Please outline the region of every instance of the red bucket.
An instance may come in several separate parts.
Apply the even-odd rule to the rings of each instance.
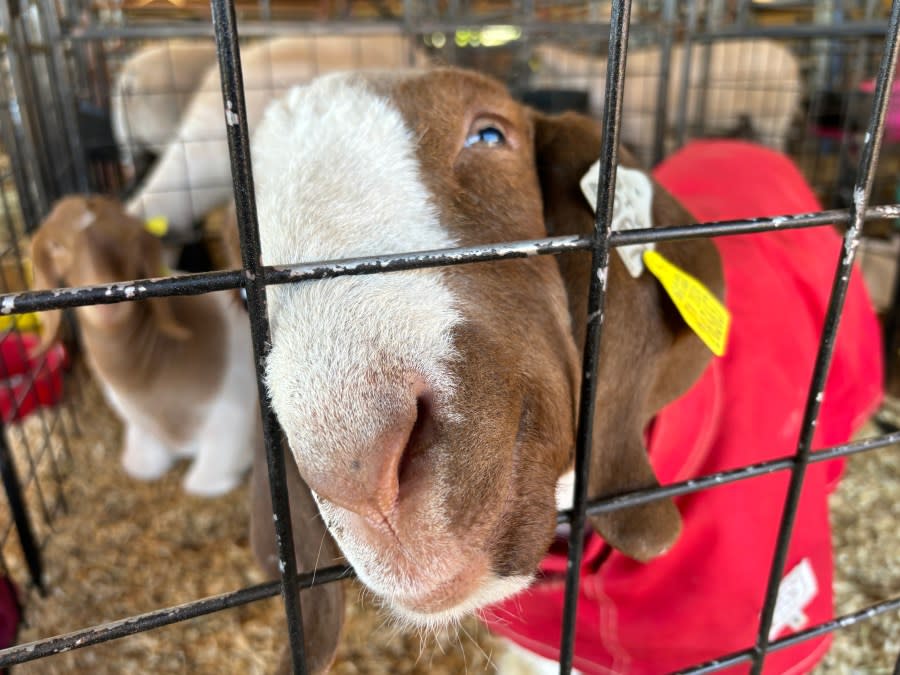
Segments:
[[[62,396],[63,380],[62,371],[67,363],[67,354],[62,344],[56,343],[43,355],[33,358],[28,356],[29,350],[39,345],[39,338],[31,333],[8,333],[0,342],[0,415],[5,424],[22,419],[39,407],[54,406]]]

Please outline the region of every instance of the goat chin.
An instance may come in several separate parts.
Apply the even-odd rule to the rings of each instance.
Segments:
[[[437,630],[444,627],[458,624],[464,617],[477,615],[479,611],[495,603],[513,596],[528,587],[532,581],[532,577],[523,576],[519,577],[493,578],[483,583],[478,589],[449,609],[428,613],[405,608],[401,600],[383,599],[381,605],[390,612],[398,626],[411,629]]]

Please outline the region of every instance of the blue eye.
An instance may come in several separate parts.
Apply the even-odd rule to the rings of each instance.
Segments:
[[[472,134],[465,140],[465,147],[470,147],[477,144],[483,144],[490,147],[496,146],[504,144],[506,139],[501,131],[495,127],[491,126],[487,126]]]

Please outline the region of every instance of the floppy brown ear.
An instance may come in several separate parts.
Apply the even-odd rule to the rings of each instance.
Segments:
[[[153,278],[167,275],[163,262],[161,244],[158,238],[147,232],[141,227],[138,238],[139,244],[135,253],[137,264],[136,278]],[[150,308],[153,319],[160,331],[172,338],[183,341],[191,338],[191,331],[175,318],[171,298],[165,297],[146,300]]]
[[[239,268],[243,265],[235,203],[232,199],[226,209],[223,225],[222,235],[225,251],[226,262],[230,268]]]
[[[294,545],[298,570],[307,572],[334,564],[340,555],[339,549],[326,528],[308,487],[302,480],[290,453],[283,444]],[[309,672],[315,674],[326,672],[334,659],[342,629],[345,609],[344,586],[342,582],[332,582],[302,591],[302,615],[305,650]],[[251,545],[260,565],[270,577],[277,578],[279,574],[272,510],[265,454],[260,441],[255,451],[251,491]],[[290,656],[286,648],[277,673],[290,673]]]
[[[31,245],[31,252],[33,272],[32,290],[46,290],[56,288],[62,285],[63,270],[57,269],[57,264],[51,251],[53,244],[44,233],[38,231],[33,237]],[[60,331],[62,316],[62,310],[46,310],[40,314],[42,329],[39,344],[31,350],[31,356],[36,357],[44,353],[58,337]]]
[[[646,425],[661,408],[685,392],[701,374],[712,355],[681,318],[660,285],[647,270],[637,279],[632,278],[616,252],[611,253],[602,337],[589,490],[591,499],[658,485],[643,442]],[[580,180],[600,155],[601,137],[599,125],[585,116],[569,113],[557,117],[534,114],[536,165],[544,202],[544,221],[549,235],[591,234],[595,215],[581,192]],[[667,499],[591,517],[591,523],[609,544],[636,560],[645,561],[668,550],[678,537],[682,522],[673,501]],[[706,284],[719,298],[723,296],[724,284],[718,252],[708,239],[657,244],[657,250],[674,263]],[[557,257],[567,291],[576,345],[584,346],[591,257],[585,253]],[[654,182],[653,225],[689,224],[694,220],[673,197]],[[620,165],[635,167],[636,163],[626,151],[620,150]]]
[[[226,267],[230,269],[241,268],[243,267],[242,255],[240,245],[240,234],[237,219],[235,203],[231,200],[226,208],[223,221],[222,230],[222,238]],[[242,289],[238,288],[233,291],[233,296],[236,302],[242,302]]]

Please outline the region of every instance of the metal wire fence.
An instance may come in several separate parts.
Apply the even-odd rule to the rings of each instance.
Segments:
[[[0,325],[0,397],[3,401],[3,411],[0,423],[0,475],[9,508],[0,521],[0,550],[5,550],[13,533],[17,535],[30,582],[43,592],[44,580],[41,552],[52,534],[52,528],[59,514],[67,509],[62,479],[71,461],[68,440],[77,431],[77,422],[67,406],[44,406],[52,393],[61,394],[64,353],[61,348],[45,355],[28,368],[20,369],[15,364],[28,362],[27,345],[21,326],[34,317],[5,317]],[[27,289],[30,281],[22,243],[25,233],[25,222],[31,215],[19,197],[18,186],[24,182],[25,167],[5,157],[0,172],[0,227],[0,288],[5,293]],[[4,35],[0,73],[1,110],[4,148],[19,148],[25,139],[15,134],[16,125],[11,122],[20,112],[13,82],[18,75],[16,56],[12,54],[8,35]],[[0,554],[0,564],[6,577],[10,576],[6,560]],[[29,433],[23,418],[33,413],[29,425],[36,433]]]
[[[900,441],[900,432],[816,451],[810,449],[852,266],[864,223],[900,217],[900,204],[871,205],[871,199],[897,57],[900,2],[894,2],[887,26],[867,18],[850,26],[757,28],[757,35],[818,38],[875,35],[884,37],[872,107],[865,129],[864,141],[852,153],[848,145],[839,151],[845,163],[855,159],[850,203],[845,207],[812,214],[784,214],[778,217],[617,232],[610,229],[621,126],[631,3],[626,0],[612,2],[608,24],[571,26],[572,31],[591,34],[608,29],[600,182],[594,234],[584,237],[559,237],[462,248],[273,267],[262,266],[236,16],[233,0],[211,0],[212,27],[186,26],[181,34],[215,34],[223,96],[239,123],[226,125],[244,269],[49,291],[3,293],[0,303],[4,315],[242,288],[246,293],[256,364],[264,363],[269,346],[265,288],[269,285],[451,265],[583,251],[591,251],[592,268],[575,459],[575,496],[572,509],[559,514],[558,522],[571,524],[560,674],[571,672],[583,532],[587,514],[598,514],[778,472],[791,472],[756,641],[745,649],[683,671],[702,674],[749,662],[753,675],[761,673],[769,653],[900,609],[899,596],[774,641],[769,639],[779,582],[782,578],[805,474],[810,464],[888,447]],[[844,225],[843,251],[834,276],[828,311],[803,414],[802,430],[795,454],[764,463],[599,500],[589,500],[587,481],[606,288],[600,281],[609,265],[609,249],[636,244],[830,225]],[[348,567],[337,566],[297,575],[279,429],[260,377],[259,390],[281,572],[281,580],[157,610],[0,651],[0,666],[7,666],[129,635],[282,594],[295,673],[305,673],[300,605],[302,589],[338,581],[354,574]],[[696,36],[697,41],[738,39],[748,32],[723,28]],[[56,73],[55,90],[63,89],[61,44],[47,56]],[[521,30],[537,34],[547,29],[528,6]],[[451,27],[440,16],[418,25],[419,32],[431,35]],[[658,126],[652,150],[658,157],[664,147],[662,126]],[[57,129],[77,136],[62,111]],[[51,38],[59,36],[59,27],[49,20],[43,27]],[[74,38],[103,37],[99,31],[87,29]],[[667,1],[661,10],[672,20],[675,4]],[[685,116],[681,114],[680,133],[684,138]],[[872,57],[860,48],[860,62]],[[80,149],[72,144],[72,157],[79,157]],[[747,3],[742,1],[737,10],[746,12]],[[258,29],[271,35],[271,25]],[[141,35],[153,34],[144,26]]]

